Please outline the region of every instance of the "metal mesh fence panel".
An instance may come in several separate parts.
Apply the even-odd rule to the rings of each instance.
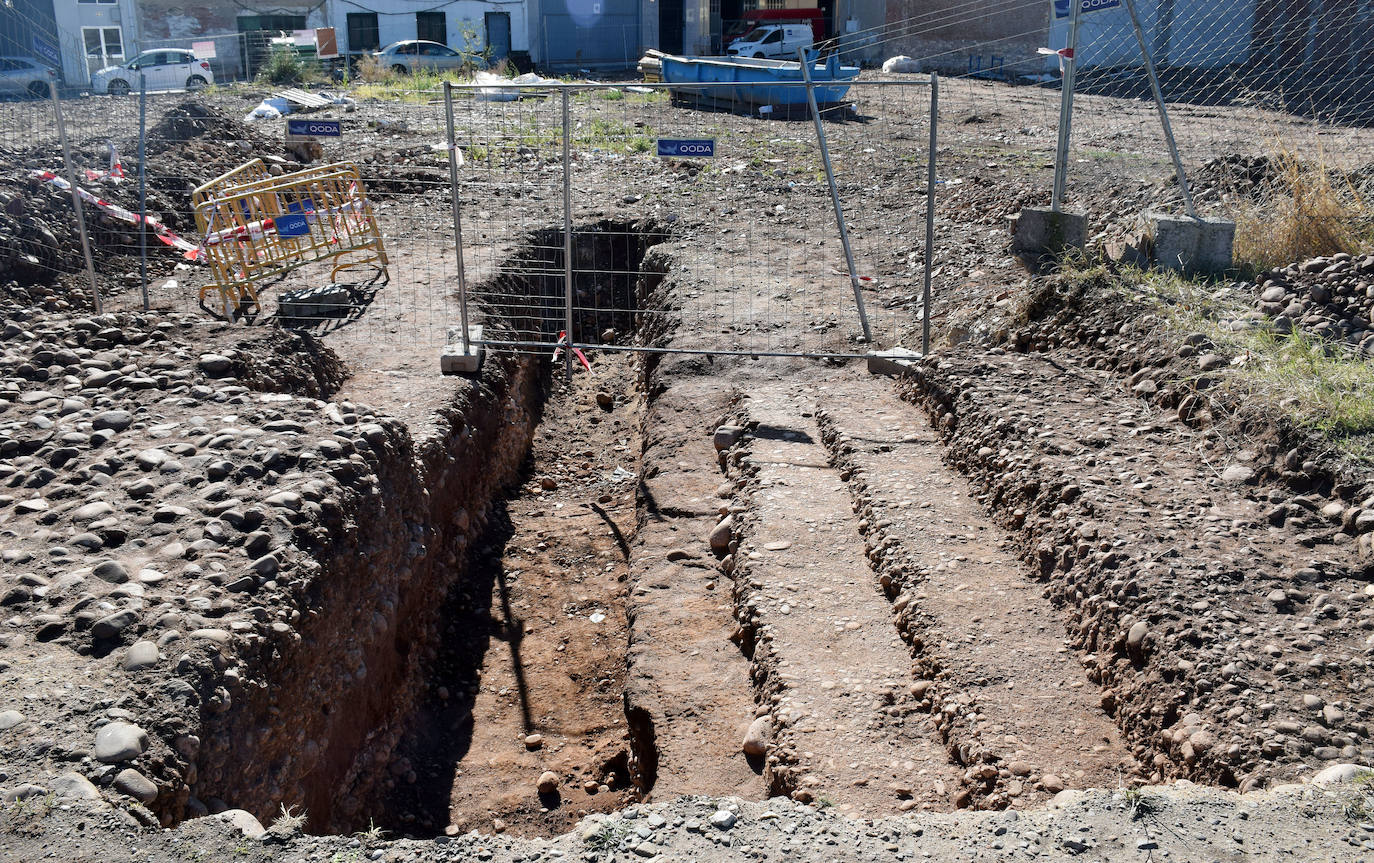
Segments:
[[[487,325],[486,339],[512,349],[548,351],[569,328],[578,344],[649,348],[668,329],[690,333],[700,349],[769,353],[859,353],[867,349],[853,296],[856,279],[877,346],[917,343],[923,303],[930,92],[926,71],[941,70],[933,283],[935,308],[983,293],[1012,290],[1022,277],[1006,254],[1006,217],[1049,202],[1060,101],[1059,57],[1039,50],[1063,48],[1066,24],[1049,4],[997,0],[934,6],[868,32],[848,33],[833,46],[843,61],[909,54],[889,72],[867,71],[823,114],[837,193],[851,232],[854,280],[842,248],[816,131],[805,109],[763,111],[771,99],[709,99],[661,85],[463,85],[452,90],[457,183],[451,184],[445,94],[438,76],[392,77],[325,93],[304,117],[339,121],[343,135],[307,144],[284,139],[286,120],[256,103],[273,88],[149,94],[142,138],[138,97],[80,96],[61,100],[74,176],[94,202],[88,213],[98,292],[111,309],[142,309],[142,284],[158,312],[208,314],[198,300],[210,274],[193,252],[201,242],[190,203],[194,188],[257,157],[274,177],[328,162],[354,162],[388,257],[387,279],[348,279],[342,292],[329,290],[331,267],[305,263],[260,286],[267,301],[251,322],[308,326],[365,351],[388,341],[442,347],[462,320],[457,233],[451,209],[456,189],[471,322]],[[1158,72],[1181,157],[1202,214],[1253,218],[1272,206],[1290,164],[1317,165],[1340,196],[1374,199],[1366,5],[1222,3],[1215,15],[1188,1],[1137,3],[1141,32]],[[1066,206],[1093,213],[1095,237],[1124,236],[1144,209],[1183,209],[1132,24],[1123,5],[1082,15]],[[55,180],[66,176],[51,102],[0,102],[0,146],[17,170],[0,181],[7,200],[5,280],[38,304],[90,304],[69,196]],[[712,158],[658,156],[659,139],[713,141]],[[146,280],[141,259],[139,141],[144,145],[148,215]],[[982,256],[978,267],[942,267],[942,250],[959,248]],[[323,291],[297,300],[282,317],[281,299],[308,288]],[[571,321],[564,292],[572,269]]]
[[[861,350],[859,320],[814,129],[801,108],[790,121],[748,115],[739,103],[760,104],[754,96],[709,90],[676,97],[664,86],[560,90],[502,102],[478,91],[455,91],[455,115],[463,161],[459,184],[473,301],[488,308],[506,307],[516,329],[504,341],[551,345],[566,328],[563,184],[563,99],[566,92],[569,127],[573,339],[582,344],[623,341],[627,333],[686,329],[702,351],[817,353]],[[892,144],[909,145],[919,159],[894,166],[918,180],[923,176],[929,90],[907,84],[901,87],[863,86],[858,111],[837,107],[828,112],[827,131],[835,140],[832,159],[846,211],[863,208],[866,188],[881,174],[874,163],[893,159]],[[659,141],[711,141],[711,158],[657,156]],[[873,287],[884,274],[866,252],[871,236],[858,234],[860,285]],[[897,327],[891,310],[874,309],[872,326],[887,339]],[[671,248],[672,273],[651,271],[666,256],[649,251],[660,244]],[[653,294],[654,286],[666,276],[676,287],[671,299]],[[694,282],[735,286],[726,295],[692,288]],[[650,271],[640,271],[647,254]]]
[[[81,230],[74,213],[70,179],[78,172],[64,163],[57,104],[51,98],[34,98],[0,103],[0,154],[9,169],[0,176],[0,241],[4,250],[0,257],[0,284],[7,285],[7,293],[17,301],[48,305],[56,309],[91,307],[95,302],[83,256]],[[88,227],[92,213],[85,207]]]
[[[550,351],[568,325],[564,220],[571,220],[572,338],[582,344],[649,345],[655,333],[686,329],[699,337],[701,350],[803,353],[861,352],[866,349],[814,127],[804,106],[787,109],[704,97],[676,98],[665,86],[454,88],[452,100],[464,263],[474,323],[490,324],[487,337],[511,349]],[[148,215],[146,280],[151,307],[162,312],[209,314],[223,311],[218,302],[201,303],[201,289],[212,280],[194,218],[192,194],[199,186],[254,159],[283,184],[312,165],[348,161],[360,170],[359,195],[375,215],[389,263],[385,279],[338,278],[349,291],[295,298],[295,292],[331,284],[330,266],[306,261],[256,286],[263,303],[250,322],[306,326],[365,344],[386,338],[442,347],[461,318],[444,90],[408,88],[402,84],[354,87],[351,97],[306,116],[339,121],[342,135],[303,143],[286,140],[283,118],[245,119],[253,103],[234,91],[148,95],[142,135]],[[840,201],[852,222],[858,285],[867,299],[875,342],[891,343],[909,323],[910,309],[874,303],[881,279],[920,280],[913,263],[924,258],[924,197],[914,194],[878,237],[865,199],[881,184],[925,185],[930,92],[922,79],[897,85],[860,84],[841,102],[823,107]],[[140,99],[100,96],[63,100],[78,185],[100,203],[90,216],[99,292],[111,310],[143,308],[139,213]],[[14,141],[19,162],[62,174],[51,121],[39,102],[10,106],[33,128]],[[659,157],[659,139],[712,141],[714,157]],[[260,218],[244,220],[243,253],[254,254],[253,230],[276,230]],[[725,295],[693,288],[693,282],[735,285]],[[80,264],[70,243],[61,256],[73,273]],[[653,290],[666,276],[675,285],[671,298]],[[640,271],[665,267],[670,248],[673,273]],[[568,152],[565,201],[565,97]],[[894,238],[911,245],[896,256]],[[289,295],[292,315],[280,314]]]
[[[1131,163],[1141,172],[1172,173],[1140,46],[1143,40],[1176,130],[1181,158],[1202,189],[1198,205],[1204,214],[1228,215],[1234,208],[1227,195],[1261,176],[1274,179],[1276,163],[1291,158],[1346,172],[1362,169],[1374,158],[1374,65],[1374,4],[1352,0],[1215,0],[1084,0],[1079,17],[1076,51],[1077,72],[1067,206],[1080,201],[1096,181],[1093,173],[1110,163]],[[841,55],[876,60],[906,54],[913,70],[938,69],[945,75],[969,81],[1000,80],[1017,86],[976,85],[962,93],[954,82],[947,87],[949,110],[969,116],[997,114],[1000,126],[1016,128],[1014,138],[996,143],[1025,152],[1028,158],[1053,157],[1063,61],[1054,53],[1067,47],[1073,13],[1071,1],[994,0],[987,3],[956,2],[896,5],[885,25],[839,38]],[[1181,209],[1177,186],[1132,195],[1138,205]],[[1139,24],[1139,39],[1129,11],[1133,4]]]

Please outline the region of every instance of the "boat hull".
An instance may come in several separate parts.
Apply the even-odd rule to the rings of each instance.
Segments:
[[[731,101],[757,106],[801,106],[807,103],[806,88],[797,86],[782,86],[787,82],[802,82],[803,78],[800,64],[794,61],[724,57],[683,57],[663,54],[659,59],[662,80],[672,85],[676,94],[708,97],[720,101]],[[857,77],[860,70],[856,67],[843,67],[832,61],[828,63],[813,63],[811,69],[818,104],[833,104],[843,101],[849,90],[849,81]],[[693,87],[700,84],[732,84],[737,86]]]

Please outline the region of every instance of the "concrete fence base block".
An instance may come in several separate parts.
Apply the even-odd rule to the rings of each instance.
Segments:
[[[278,305],[278,313],[280,317],[298,319],[335,318],[347,316],[356,305],[350,288],[345,285],[330,284],[309,288],[304,288],[286,292],[281,295]]]
[[[921,352],[898,347],[889,350],[877,351],[872,351],[867,354],[868,371],[872,374],[895,376],[900,376],[909,373],[924,356]]]
[[[449,327],[447,338],[448,342],[442,350],[440,356],[440,374],[475,374],[480,368],[484,351],[482,346],[477,344],[483,337],[483,327],[479,325],[470,325],[468,329],[469,344],[465,352],[461,337],[461,327]]]
[[[1044,208],[1023,208],[1014,221],[1012,250],[1015,255],[1035,259],[1058,258],[1068,249],[1082,249],[1086,247],[1088,219],[1086,214],[1059,212]]]
[[[1223,272],[1232,266],[1235,222],[1214,218],[1196,219],[1147,211],[1143,216],[1148,246],[1151,251],[1151,259],[1157,266],[1186,274],[1215,274]]]

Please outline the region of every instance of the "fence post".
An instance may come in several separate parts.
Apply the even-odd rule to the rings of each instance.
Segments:
[[[148,313],[150,307],[147,268],[147,219],[146,196],[146,75],[140,71],[139,128],[138,152],[140,235],[140,279],[143,310]]]
[[[1053,212],[1060,212],[1066,183],[1068,155],[1070,141],[1077,59],[1076,54],[1079,23],[1083,0],[1070,0],[1072,7],[1066,49],[1062,56],[1063,72],[1061,78],[1061,102],[1051,208]]]
[[[822,119],[818,109],[810,68],[811,62],[805,47],[797,50],[809,106],[813,118],[824,167],[856,305],[866,343],[872,343],[872,334],[867,316],[844,217],[842,204],[835,181]]]
[[[564,353],[565,365],[565,380],[571,382],[573,355],[575,345],[573,327],[573,310],[572,218],[571,199],[571,134],[569,89],[565,86],[561,91],[561,103],[563,134],[563,205],[564,227],[564,294],[565,308],[564,327],[567,343]]]
[[[1150,56],[1133,0],[1125,0],[1132,24],[1136,40],[1145,66],[1162,127],[1174,166],[1187,215],[1194,219],[1198,218],[1191,193],[1177,147],[1154,65]]]
[[[457,152],[451,82],[444,80],[444,94],[447,130],[447,141],[451,186],[451,202],[460,305],[460,321],[463,352],[466,357],[470,352],[468,329],[468,307],[459,198],[457,164]]]
[[[103,306],[96,278],[81,198],[78,189],[76,175],[62,113],[55,75],[51,75],[49,83],[49,89],[53,104],[56,123],[63,154],[63,160],[72,199],[87,272],[91,287],[94,308],[97,313],[103,313]]]
[[[927,171],[927,188],[924,267],[923,284],[922,357],[928,357],[930,352],[931,289],[933,273],[935,206],[936,194],[936,155],[938,135],[938,73],[933,70],[930,74],[930,118],[929,145]]]

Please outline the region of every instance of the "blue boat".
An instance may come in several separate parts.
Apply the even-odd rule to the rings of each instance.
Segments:
[[[695,96],[722,102],[734,102],[757,107],[774,106],[785,108],[807,105],[806,87],[801,86],[777,86],[782,82],[803,82],[802,68],[799,62],[760,58],[724,57],[686,57],[663,54],[658,57],[661,79],[672,86],[675,96]],[[859,67],[840,65],[838,56],[832,55],[824,62],[811,59],[811,73],[818,105],[833,105],[843,101],[849,90],[848,82],[859,75]],[[738,86],[692,87],[693,84],[734,84]]]

